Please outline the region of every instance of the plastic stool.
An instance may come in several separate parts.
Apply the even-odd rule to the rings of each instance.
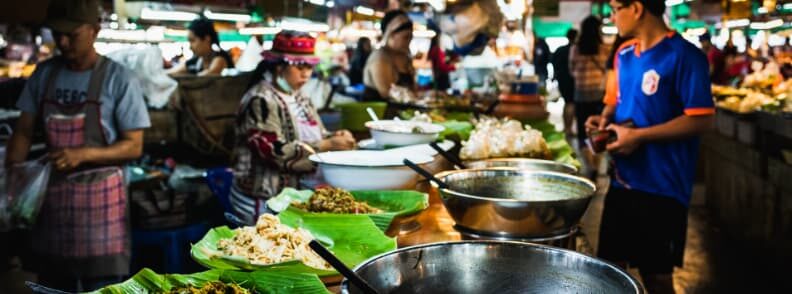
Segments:
[[[162,249],[164,256],[164,269],[166,273],[183,273],[183,262],[185,254],[189,254],[189,250],[185,250],[184,246],[198,241],[209,231],[209,226],[205,223],[197,223],[178,228],[158,230],[134,230],[132,233],[132,239],[133,249],[142,246],[157,246]]]

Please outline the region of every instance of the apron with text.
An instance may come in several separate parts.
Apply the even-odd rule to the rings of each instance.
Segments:
[[[46,263],[47,268],[80,277],[118,276],[127,274],[129,269],[129,247],[127,209],[127,197],[121,168],[117,166],[101,167],[94,166],[82,167],[67,173],[53,173],[36,227],[33,233],[33,249]],[[108,145],[101,123],[101,90],[107,67],[108,60],[101,55],[91,74],[86,101],[71,105],[62,105],[54,99],[55,83],[63,63],[55,63],[49,77],[39,111],[47,136],[47,144],[50,151],[67,148],[90,147],[104,147]]]

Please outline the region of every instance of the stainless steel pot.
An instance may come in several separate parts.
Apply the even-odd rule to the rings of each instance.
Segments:
[[[354,270],[376,290],[380,293],[621,293],[641,293],[645,292],[638,282],[627,273],[611,264],[576,252],[548,246],[521,242],[489,241],[463,241],[420,245],[401,249],[374,257],[357,266]],[[362,293],[344,279],[341,287],[343,293]]]
[[[495,167],[510,167],[527,170],[546,171],[552,171],[570,174],[577,174],[578,170],[574,165],[566,164],[548,160],[523,158],[498,158],[494,159],[491,159],[475,161],[465,163],[466,167],[476,169]]]
[[[459,228],[467,232],[494,237],[513,238],[535,238],[553,236],[569,232],[579,221],[585,212],[596,189],[595,184],[584,178],[562,173],[543,171],[531,171],[512,168],[489,168],[446,171],[435,176],[447,184],[448,188],[439,190],[442,201]],[[431,183],[436,189],[437,183]]]

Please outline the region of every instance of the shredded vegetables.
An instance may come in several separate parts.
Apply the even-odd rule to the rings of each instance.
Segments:
[[[239,256],[247,258],[251,264],[267,265],[295,260],[299,260],[309,267],[326,270],[333,269],[307,245],[314,238],[309,232],[301,228],[295,229],[282,224],[275,215],[265,214],[259,217],[255,227],[242,227],[235,230],[235,236],[231,239],[223,239],[218,242],[218,249],[228,256]]]

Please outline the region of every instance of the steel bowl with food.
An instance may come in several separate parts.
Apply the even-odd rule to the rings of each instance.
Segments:
[[[444,204],[459,230],[467,233],[498,238],[538,238],[555,236],[569,232],[579,221],[585,212],[596,189],[595,184],[587,179],[567,174],[547,171],[533,171],[510,168],[488,168],[482,169],[453,170],[440,173],[435,176],[447,184],[448,188],[439,189],[439,193]],[[432,183],[434,188],[438,188],[436,183]]]
[[[626,272],[607,262],[572,251],[548,246],[529,243],[500,241],[463,241],[442,243],[427,244],[404,248],[374,257],[358,265],[354,270],[359,275],[379,293],[561,293],[646,293],[641,285]],[[363,293],[345,279],[341,286],[342,293]]]
[[[366,121],[365,126],[369,129],[372,137],[378,146],[405,146],[419,144],[426,144],[435,141],[440,133],[445,129],[443,126],[425,122],[393,120]]]
[[[430,164],[435,158],[426,154],[418,152],[395,152],[360,150],[352,151],[325,152],[311,155],[309,159],[317,164],[325,181],[332,186],[349,190],[381,190],[414,189],[417,181],[417,174],[402,163],[404,158],[409,159],[417,164]]]
[[[473,161],[465,163],[466,167],[473,169],[477,169],[495,167],[510,167],[524,170],[547,171],[552,171],[570,174],[577,174],[578,170],[574,165],[567,164],[549,160],[525,158],[495,158],[483,160]]]

